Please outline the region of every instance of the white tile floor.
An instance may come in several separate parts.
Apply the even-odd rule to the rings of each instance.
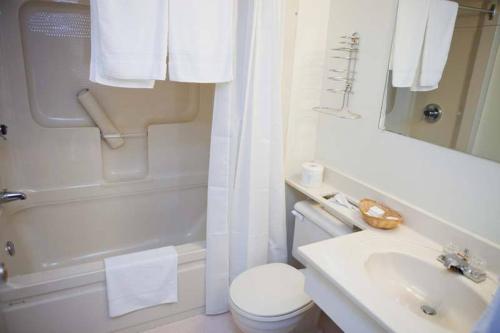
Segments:
[[[241,333],[234,323],[229,313],[226,314],[215,316],[198,315],[181,321],[176,322],[150,330],[143,333]]]

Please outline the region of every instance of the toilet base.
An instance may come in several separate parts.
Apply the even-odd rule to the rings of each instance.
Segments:
[[[255,318],[250,318],[239,313],[232,308],[231,309],[232,318],[240,330],[244,333],[317,333],[318,329],[317,326],[320,313],[320,309],[314,304],[309,309],[294,316],[284,316],[283,319],[271,320],[258,320]]]

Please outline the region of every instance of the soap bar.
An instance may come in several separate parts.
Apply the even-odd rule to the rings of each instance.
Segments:
[[[367,212],[368,215],[370,216],[379,218],[384,216],[385,212],[386,211],[377,206],[372,206]]]

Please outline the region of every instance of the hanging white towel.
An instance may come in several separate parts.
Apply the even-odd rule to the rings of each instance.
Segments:
[[[441,79],[447,61],[453,35],[458,9],[458,3],[446,0],[432,0],[430,5],[428,21],[424,41],[421,63],[419,68],[419,72],[411,90],[414,91],[427,91],[436,89]]]
[[[170,246],[105,259],[106,283],[108,302],[109,316],[112,317],[120,316],[127,313],[144,308],[166,303],[177,302],[177,254],[174,246]]]
[[[91,0],[90,4],[91,10],[91,51],[90,80],[102,84],[119,87],[136,88],[152,88],[155,80],[164,80],[166,76],[166,70],[168,23],[168,0]]]
[[[391,68],[392,70],[392,85],[395,87],[411,87],[417,76],[417,71],[421,56],[429,12],[430,0],[400,0],[399,2],[394,40],[392,52]]]
[[[170,81],[208,83],[218,83],[231,81],[233,76],[233,26],[234,0],[170,0],[169,37],[169,77]]]

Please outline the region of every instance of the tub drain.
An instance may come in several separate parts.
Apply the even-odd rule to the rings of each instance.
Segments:
[[[432,307],[424,304],[420,307],[424,314],[428,315],[433,316],[437,314],[436,310]]]

